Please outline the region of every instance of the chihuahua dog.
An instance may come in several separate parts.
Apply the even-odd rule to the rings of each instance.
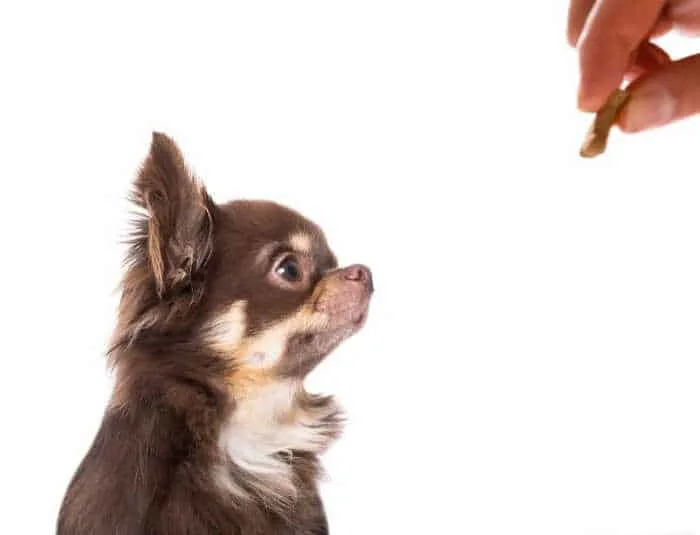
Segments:
[[[178,146],[168,136],[154,132],[149,153],[135,181],[132,199],[139,210],[130,243],[116,327],[108,356],[115,376],[113,392],[96,437],[73,477],[61,505],[57,529],[59,535],[319,535],[329,532],[318,488],[320,466],[318,457],[341,433],[342,413],[332,397],[307,393],[303,380],[333,349],[364,326],[373,289],[371,270],[361,265],[339,268],[320,228],[291,209],[266,201],[237,201],[217,205],[187,168]]]

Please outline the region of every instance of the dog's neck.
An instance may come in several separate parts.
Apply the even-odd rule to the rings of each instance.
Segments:
[[[230,468],[215,467],[215,475],[224,488],[241,497],[252,493],[283,506],[293,503],[298,493],[298,475],[295,471],[295,456],[311,458],[314,466],[308,467],[313,472],[317,471],[316,456],[326,450],[342,431],[342,413],[333,398],[311,395],[305,392],[299,380],[281,380],[258,386],[237,397],[234,410],[221,429],[220,446],[224,459],[224,465]]]

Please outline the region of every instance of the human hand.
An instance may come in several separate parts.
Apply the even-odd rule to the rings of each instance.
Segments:
[[[700,0],[571,0],[567,34],[569,44],[578,47],[580,68],[579,106],[583,111],[595,112],[601,108],[610,94],[621,85],[624,79],[632,80],[628,88],[629,97],[618,119],[618,124],[623,131],[634,132],[663,125],[700,112],[700,53],[674,62],[664,50],[649,41],[676,28],[687,34],[700,34]]]

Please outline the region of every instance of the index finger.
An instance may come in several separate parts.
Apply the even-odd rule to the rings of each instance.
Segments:
[[[592,10],[596,0],[571,0],[568,12],[567,35],[567,40],[571,46],[576,46],[590,12]]]
[[[629,66],[634,52],[653,30],[665,4],[664,0],[600,0],[579,46],[579,56],[581,76],[579,91],[579,107],[586,111],[598,111],[612,92],[619,87]]]

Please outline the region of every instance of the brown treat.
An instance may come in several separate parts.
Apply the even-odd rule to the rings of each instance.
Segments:
[[[628,93],[620,89],[618,89],[613,92],[604,105],[598,112],[580,150],[580,156],[587,158],[591,158],[600,155],[605,151],[610,130],[615,123],[620,112],[628,97]]]

